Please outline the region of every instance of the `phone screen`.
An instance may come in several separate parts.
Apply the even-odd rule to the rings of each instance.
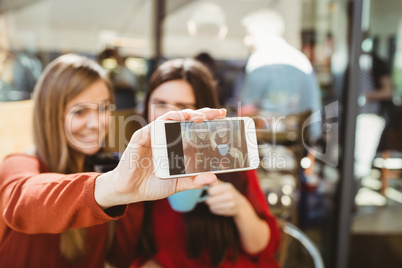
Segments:
[[[167,148],[168,152],[169,170],[170,175],[188,174],[211,171],[245,168],[249,167],[249,162],[245,135],[244,120],[220,120],[218,121],[206,121],[201,123],[185,122],[166,123],[165,125]]]

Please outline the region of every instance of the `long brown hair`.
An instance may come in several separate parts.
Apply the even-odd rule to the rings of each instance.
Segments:
[[[64,116],[67,103],[94,83],[100,80],[104,82],[108,89],[111,100],[113,102],[113,93],[111,85],[106,72],[96,62],[85,57],[72,54],[68,54],[59,57],[49,64],[44,71],[34,89],[34,141],[36,148],[36,154],[45,164],[50,172],[65,173],[63,174],[76,173],[86,171],[83,163],[79,159],[77,153],[69,147],[64,129]],[[60,249],[63,256],[69,261],[74,261],[80,258],[84,254],[85,248],[86,232],[84,228],[81,229],[71,229],[64,232],[61,235]]]
[[[240,244],[237,230],[233,218],[215,215],[210,212],[208,207],[203,203],[199,203],[193,211],[185,214],[186,228],[186,240],[187,253],[189,258],[196,258],[201,255],[203,250],[208,249],[211,263],[217,266],[227,257],[231,257],[236,258],[240,248]],[[192,59],[176,59],[165,62],[158,67],[151,77],[145,100],[144,109],[144,116],[147,121],[148,117],[148,109],[150,97],[155,89],[166,82],[174,80],[186,80],[191,86],[195,96],[197,109],[205,107],[218,108],[219,106],[216,88],[216,84],[210,71],[201,63]],[[145,210],[141,248],[143,254],[151,258],[157,251],[152,229],[152,202],[145,202]],[[244,192],[245,190],[239,173],[217,175],[219,179],[225,181],[231,181],[239,191]]]

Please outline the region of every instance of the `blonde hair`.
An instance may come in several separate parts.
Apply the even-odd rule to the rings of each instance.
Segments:
[[[84,164],[78,157],[77,153],[69,147],[64,130],[64,116],[67,103],[94,83],[101,80],[106,84],[112,102],[114,101],[112,87],[105,70],[100,67],[96,62],[87,58],[73,54],[68,54],[59,57],[48,65],[42,74],[34,90],[34,141],[36,148],[36,154],[46,165],[49,172],[61,173],[65,174],[83,172]],[[65,259],[72,262],[78,259],[84,254],[85,248],[86,232],[84,228],[79,229],[69,229],[61,234],[60,248],[61,252]]]

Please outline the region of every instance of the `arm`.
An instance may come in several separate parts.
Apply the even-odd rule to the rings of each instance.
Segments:
[[[125,206],[114,208],[108,211],[110,216],[102,210],[95,201],[93,195],[95,184],[95,180],[99,174],[95,173],[84,173],[67,175],[52,173],[42,173],[44,169],[39,160],[35,157],[24,155],[15,155],[5,159],[0,168],[0,197],[2,216],[2,220],[11,228],[18,231],[31,234],[44,233],[60,233],[70,228],[81,228],[103,223],[110,220],[115,219],[124,214]]]
[[[264,220],[268,224],[270,232],[270,237],[269,242],[267,246],[264,250],[259,253],[261,263],[270,259],[272,260],[275,253],[279,248],[280,242],[280,231],[278,227],[277,222],[275,218],[270,212],[268,203],[264,193],[261,189],[258,176],[256,170],[250,170],[248,171],[242,172],[243,177],[247,182],[247,188],[245,192],[245,196],[252,206],[256,212],[258,216]]]
[[[231,156],[237,160],[240,164],[244,163],[244,160],[242,152],[238,149],[233,147],[231,148],[230,148],[229,152]]]
[[[379,90],[374,90],[366,93],[366,96],[365,96],[367,100],[372,101],[388,100],[392,98],[393,88],[391,77],[388,75],[384,75],[380,77],[380,82],[381,86]]]
[[[210,145],[213,151],[215,151],[217,147],[217,144],[215,140],[216,139],[217,131],[216,131],[214,132],[213,132],[210,138]]]
[[[30,234],[39,233],[60,233],[71,228],[79,228],[92,226],[123,216],[127,204],[147,200],[159,199],[180,191],[202,187],[216,180],[216,176],[210,173],[204,173],[196,177],[189,177],[181,179],[161,180],[155,177],[152,172],[152,167],[144,168],[136,163],[134,156],[152,158],[150,147],[150,126],[147,125],[133,135],[129,145],[117,167],[112,171],[101,175],[97,173],[79,173],[70,175],[51,173],[44,173],[37,158],[28,156],[12,157],[6,160],[0,168],[0,204],[4,222],[12,229]],[[170,112],[159,119],[170,120],[190,120],[196,122],[201,122],[206,118],[211,120],[225,117],[227,112],[223,109],[204,109],[196,111],[189,110],[178,112]]]
[[[258,217],[258,216],[249,202],[242,194],[239,204],[239,209],[238,213],[234,217],[234,219],[240,235],[240,239],[244,250],[250,254],[255,254],[260,252],[266,247],[269,242],[270,238],[270,231],[267,222]]]
[[[245,251],[250,254],[256,254],[263,250],[269,242],[270,238],[270,231],[267,222],[258,217],[252,206],[245,196],[238,192],[232,184],[219,181],[219,182],[212,184],[208,191],[209,195],[210,195],[206,202],[212,213],[224,216],[233,216],[239,233],[242,246]]]
[[[114,267],[130,267],[130,264],[139,256],[136,252],[137,246],[138,246],[142,228],[144,213],[144,206],[143,202],[139,202],[128,205],[125,216],[114,222],[115,224],[115,230],[113,240],[111,247],[108,251],[107,261]]]
[[[143,167],[138,160],[148,159],[152,164],[152,154],[150,136],[150,127],[154,122],[147,125],[134,133],[119,163],[115,169],[98,177],[96,181],[95,190],[95,199],[100,206],[104,209],[114,206],[142,201],[161,199],[173,194],[184,190],[202,188],[206,185],[216,181],[216,176],[211,173],[203,173],[194,177],[185,177],[178,179],[174,179],[162,180],[156,177],[153,171],[153,166]],[[206,108],[195,111],[189,109],[178,112],[175,111],[169,112],[157,119],[158,120],[191,121],[198,123],[206,120],[223,119],[226,115],[226,109],[213,109]]]

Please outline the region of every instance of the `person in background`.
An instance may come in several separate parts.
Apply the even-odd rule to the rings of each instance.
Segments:
[[[234,137],[230,132],[231,129],[234,129],[234,125],[229,124],[229,122],[218,122],[216,131],[212,133],[211,138],[211,146],[212,150],[218,152],[219,160],[218,169],[222,169],[237,168],[243,167],[244,160],[243,155],[239,149],[235,146],[236,140],[238,148],[239,146],[238,141],[238,137]]]
[[[376,152],[383,132],[386,124],[386,119],[384,115],[382,102],[391,101],[393,93],[393,86],[390,69],[387,63],[378,56],[373,49],[373,40],[367,36],[362,43],[362,54],[359,58],[360,74],[360,86],[358,102],[359,108],[358,115],[356,119],[355,152],[355,176],[359,179],[369,175]]]
[[[135,73],[130,70],[126,65],[124,59],[116,48],[107,48],[98,55],[98,61],[103,67],[109,71],[109,76],[113,86],[116,99],[116,103],[117,109],[135,108],[137,104],[136,95],[139,85],[138,78]]]
[[[36,51],[30,42],[25,44],[26,48],[19,51],[13,51],[10,46],[9,28],[7,25],[7,20],[6,16],[1,16],[0,19],[0,102],[27,100],[31,98],[31,94],[38,78],[42,71],[42,66],[41,62],[36,55]]]
[[[314,117],[311,118],[311,122],[321,121],[320,113],[313,114],[321,108],[321,99],[319,86],[311,64],[306,56],[298,50],[287,43],[282,36],[284,32],[285,26],[284,20],[280,14],[273,10],[267,9],[262,9],[247,15],[242,19],[242,23],[245,28],[247,33],[244,39],[244,43],[250,49],[251,53],[246,66],[246,72],[240,99],[242,107],[242,113],[246,115],[254,115],[262,111],[279,116],[293,114],[311,110]],[[321,135],[321,124],[312,124],[310,127],[310,141],[313,145]]]
[[[109,118],[110,112],[108,106],[114,102],[112,88],[106,73],[96,62],[74,54],[70,54],[59,57],[49,64],[41,76],[34,90],[34,135],[35,155],[17,154],[8,156],[0,166],[0,202],[1,206],[0,231],[0,267],[105,267],[106,260],[115,267],[127,267],[132,262],[143,220],[143,205],[140,201],[163,198],[183,190],[201,188],[216,181],[216,176],[208,172],[195,177],[167,180],[161,180],[153,175],[153,166],[143,167],[133,160],[132,155],[138,155],[140,159],[147,158],[152,159],[152,153],[150,149],[150,126],[146,125],[134,133],[131,140],[116,167],[110,171],[102,174],[93,172],[91,157],[99,152],[108,132]],[[159,118],[167,120],[189,120],[195,122],[201,122],[205,119],[225,118],[225,110],[211,109],[202,111],[194,111],[190,110],[167,113]]]
[[[42,65],[39,59],[33,54],[26,52],[20,52],[6,51],[0,48],[0,59],[3,63],[0,69],[0,102],[5,101],[17,101],[30,99],[34,86],[42,71]]]
[[[203,63],[209,70],[210,70],[217,85],[216,85],[219,103],[223,106],[225,105],[230,93],[229,89],[225,83],[224,78],[222,74],[217,68],[216,60],[212,57],[212,55],[206,52],[202,52],[198,54],[193,58]]]
[[[278,267],[273,255],[279,247],[279,230],[275,219],[269,211],[268,205],[259,185],[257,174],[253,171],[227,173],[218,175],[218,181],[209,185],[208,193],[209,197],[203,203],[199,203],[192,211],[185,213],[178,212],[172,209],[167,199],[145,203],[145,212],[141,243],[137,254],[138,258],[131,266],[136,267],[230,267]],[[168,61],[159,66],[151,77],[145,101],[145,118],[150,122],[172,110],[187,108],[195,109],[203,107],[218,107],[216,90],[212,75],[204,65],[191,59],[177,59]]]
[[[216,170],[218,169],[211,168],[218,159],[218,153],[212,149],[211,144],[211,127],[210,122],[202,122],[204,123],[192,124],[186,129],[186,133],[182,136],[183,140],[183,152],[184,156],[195,156],[185,160],[186,167],[185,168],[186,172],[189,173],[201,172],[207,170]]]

